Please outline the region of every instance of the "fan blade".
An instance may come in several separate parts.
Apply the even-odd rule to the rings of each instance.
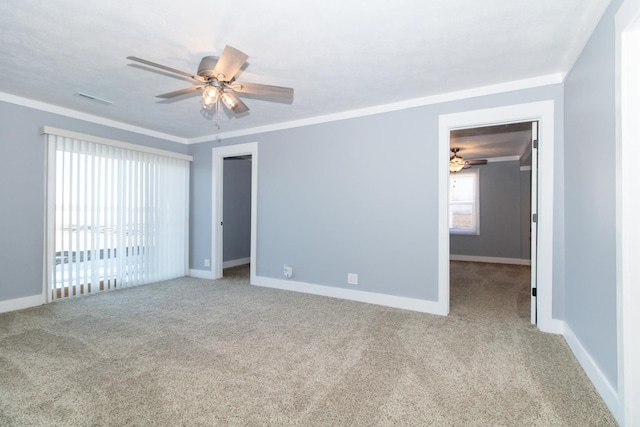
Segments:
[[[202,82],[206,82],[206,80],[200,76],[189,73],[182,71],[160,64],[149,61],[133,56],[128,56],[127,59],[160,69],[174,73],[180,75]]]
[[[214,74],[218,81],[227,82],[232,80],[235,75],[245,63],[248,58],[248,56],[242,52],[232,47],[227,45],[224,49],[214,68]]]
[[[478,160],[469,160],[465,161],[466,164],[473,165],[485,165],[487,164],[487,160],[485,159],[480,159]]]
[[[159,95],[155,97],[167,99],[195,92],[204,90],[206,88],[203,86],[195,86],[191,87],[172,92]]]
[[[294,90],[292,88],[268,85],[242,82],[234,82],[229,85],[234,91],[241,93],[252,94],[280,98],[293,101]]]
[[[226,106],[236,114],[243,113],[249,111],[248,106],[240,99],[236,93],[232,90],[227,89],[221,94],[221,99]]]

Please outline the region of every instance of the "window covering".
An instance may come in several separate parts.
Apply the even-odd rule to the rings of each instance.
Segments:
[[[48,298],[52,300],[137,285],[184,276],[188,270],[188,214],[189,156],[45,127],[48,145],[47,256]]]

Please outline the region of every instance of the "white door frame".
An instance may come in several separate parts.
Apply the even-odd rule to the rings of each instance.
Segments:
[[[223,177],[224,159],[230,157],[252,155],[251,178],[251,232],[250,255],[250,283],[254,284],[256,275],[256,247],[257,225],[257,190],[258,168],[258,142],[240,144],[212,148],[212,155],[212,220],[212,273],[213,279],[223,278],[223,193],[224,183]]]
[[[616,418],[620,425],[629,426],[640,425],[640,411],[637,405],[640,398],[640,339],[636,329],[640,323],[640,290],[637,285],[640,281],[640,266],[637,261],[640,250],[640,228],[636,219],[640,204],[637,197],[640,192],[635,161],[640,155],[640,125],[637,118],[640,114],[640,61],[636,52],[640,44],[640,0],[626,0],[619,9],[615,17],[616,31],[616,218],[617,225],[616,248],[617,270],[618,380],[618,413]]]
[[[538,259],[537,245],[538,235],[538,223],[530,217],[529,219],[531,227],[530,237],[531,241],[530,247],[531,273],[531,304],[530,313],[531,323],[537,325],[538,321],[538,316],[537,312],[538,308],[537,301],[537,297],[533,295],[534,287],[537,293],[537,271]],[[538,139],[539,122],[532,122],[532,134],[530,143],[531,145],[531,153],[530,198],[531,203],[530,208],[531,216],[538,216],[538,150],[536,144]]]
[[[439,119],[439,215],[439,303],[442,312],[448,313],[450,296],[449,283],[449,257],[448,202],[448,186],[449,172],[448,168],[450,137],[451,130],[484,126],[505,123],[514,123],[532,121],[539,121],[539,137],[538,196],[538,254],[536,270],[537,280],[537,327],[544,332],[563,333],[562,321],[552,318],[553,272],[553,229],[554,167],[555,101],[544,101],[441,115]]]

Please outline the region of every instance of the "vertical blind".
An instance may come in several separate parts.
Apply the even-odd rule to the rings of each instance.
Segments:
[[[93,142],[62,135],[48,134],[48,180],[47,251],[50,300],[64,298],[184,276],[187,272],[188,240],[188,205],[189,161],[184,158],[176,158],[150,152],[143,152],[117,146]]]

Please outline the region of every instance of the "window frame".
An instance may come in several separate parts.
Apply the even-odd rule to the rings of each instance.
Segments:
[[[480,178],[479,170],[475,168],[471,168],[469,169],[464,169],[459,172],[450,172],[449,176],[448,191],[448,222],[451,226],[452,220],[452,206],[457,205],[466,205],[471,204],[473,211],[473,229],[459,228],[453,228],[449,226],[449,235],[480,235],[480,197],[479,193],[480,189]],[[452,194],[451,189],[452,180],[459,176],[474,176],[474,200],[466,201],[452,201],[451,198]]]

